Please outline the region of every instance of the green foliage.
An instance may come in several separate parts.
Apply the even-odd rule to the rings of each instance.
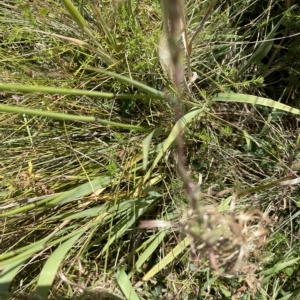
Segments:
[[[299,200],[293,172],[297,172],[299,146],[295,135],[299,112],[298,90],[299,74],[299,9],[289,1],[236,1],[220,2],[186,1],[184,8],[173,2],[177,10],[162,13],[159,1],[81,1],[7,1],[0,7],[0,29],[2,36],[0,51],[0,131],[1,176],[0,185],[0,223],[2,230],[0,249],[0,298],[23,294],[31,298],[66,297],[119,299],[295,299],[299,293]],[[185,80],[180,84],[165,74],[158,54],[162,29],[175,28],[180,23],[178,37],[171,36],[165,46],[172,59],[179,50],[185,59],[171,60],[168,66],[175,76],[183,68]],[[184,165],[182,159],[178,145],[184,147]],[[161,24],[167,18],[169,24]],[[194,79],[188,78],[193,71]]]

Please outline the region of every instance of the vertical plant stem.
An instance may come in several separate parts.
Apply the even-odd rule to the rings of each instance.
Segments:
[[[167,1],[161,0],[162,10],[163,8],[164,27],[166,34],[171,60],[171,72],[177,95],[174,102],[174,108],[176,121],[182,117],[181,102],[181,98],[183,93],[182,88],[184,81],[184,74],[183,67],[181,63],[181,50],[177,42],[177,38],[181,30],[182,17],[184,9],[183,2],[180,0],[173,0]],[[183,137],[184,133],[183,126],[179,126],[179,133],[176,138],[177,142],[178,164],[178,172],[180,176],[191,202],[191,206],[194,211],[197,210],[197,201],[195,191],[195,185],[192,181],[185,167],[186,163],[184,143]]]

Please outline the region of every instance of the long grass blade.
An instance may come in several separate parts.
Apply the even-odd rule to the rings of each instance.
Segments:
[[[168,137],[163,143],[158,146],[160,150],[157,156],[148,171],[143,178],[143,184],[147,181],[151,174],[153,170],[164,154],[170,147],[175,141],[177,136],[180,132],[180,130],[183,130],[188,123],[192,121],[191,120],[202,112],[202,109],[193,109],[180,119],[177,122],[172,129]]]
[[[129,99],[133,100],[135,99],[150,98],[145,95],[140,95],[120,94],[110,93],[77,89],[63,88],[51,87],[31,85],[9,84],[0,84],[0,90],[13,93],[13,92],[36,93],[58,94],[65,95],[89,96],[94,97],[98,97],[112,99],[116,98],[117,99]],[[127,78],[129,81],[131,79]]]
[[[267,275],[273,275],[285,268],[294,264],[300,259],[300,257],[294,259],[292,259],[288,261],[281,263],[279,263],[270,268],[263,271],[262,270],[262,274],[266,276]]]
[[[64,204],[78,199],[87,195],[91,194],[95,191],[104,187],[111,183],[111,177],[99,177],[87,183],[85,183],[69,191],[61,193],[52,197],[47,198],[39,201],[35,203],[28,204],[21,207],[15,208],[0,214],[0,219],[23,212],[46,205],[47,203],[47,207]]]
[[[65,7],[69,13],[72,17],[73,19],[82,29],[86,27],[86,23],[84,19],[77,9],[75,7],[71,1],[69,0],[62,0],[63,3]]]
[[[110,177],[106,176],[104,177],[100,177],[93,179],[93,180],[83,184],[61,195],[59,195],[49,202],[46,203],[49,205],[60,205],[68,203],[83,197],[91,194],[98,190],[103,188],[111,184],[112,180]]]
[[[110,231],[114,233],[109,239],[105,245],[102,249],[101,253],[104,253],[116,239],[120,238],[137,220],[151,208],[154,203],[159,197],[148,197],[150,198],[139,199],[134,206],[128,209],[128,214],[123,216],[117,223],[110,228]],[[115,212],[114,213],[115,217],[121,213],[115,208]]]
[[[96,217],[95,220],[76,230],[74,230],[74,225],[70,228],[65,229],[63,233],[60,229],[55,233],[55,236],[60,236],[60,237],[54,240],[49,241],[54,235],[50,235],[43,239],[42,239],[35,243],[26,246],[21,248],[16,251],[11,251],[7,253],[0,255],[0,267],[4,266],[11,263],[15,262],[20,259],[24,258],[24,260],[29,259],[33,254],[46,248],[54,246],[63,242],[73,237],[74,236],[82,233],[89,229],[94,227],[103,222],[101,217]],[[67,230],[71,233],[62,236],[61,235]]]
[[[19,114],[23,114],[46,117],[48,118],[59,119],[67,121],[90,122],[96,122],[114,127],[125,128],[123,129],[142,131],[150,131],[150,129],[144,127],[126,124],[112,121],[109,121],[101,119],[91,116],[83,116],[53,112],[46,111],[35,109],[30,109],[17,106],[1,105],[0,106],[0,110],[1,112],[5,112]]]
[[[127,300],[139,300],[139,298],[134,289],[127,275],[122,267],[119,267],[117,271],[116,279],[117,279],[118,284]]]
[[[212,99],[213,101],[230,102],[234,102],[245,103],[255,105],[259,105],[276,109],[288,112],[294,114],[298,115],[300,114],[300,110],[267,98],[259,97],[250,95],[233,93],[219,93]]]
[[[148,158],[150,149],[150,145],[152,138],[156,137],[164,133],[164,132],[161,128],[157,128],[148,135],[143,141],[143,168],[145,171],[148,163]]]
[[[0,267],[2,267],[11,264],[16,264],[18,260],[19,261],[23,260],[24,261],[30,258],[32,254],[33,254],[44,249],[44,244],[47,240],[47,238],[44,239],[39,241],[25,248],[29,248],[27,250],[23,252],[18,255],[17,256],[15,251],[14,251],[7,253],[2,254],[0,257]],[[6,258],[6,257],[10,257],[11,258]]]
[[[298,258],[292,259],[288,261],[282,263],[278,263],[271,268],[267,269],[263,271],[262,272],[263,275],[266,276],[262,281],[262,283],[267,283],[273,275],[274,275],[280,271],[290,266],[295,264],[300,258],[299,256]]]
[[[9,292],[9,288],[10,284],[19,271],[22,267],[24,262],[29,258],[25,257],[23,257],[10,263],[6,265],[0,274],[0,293],[2,294],[6,294]]]
[[[97,3],[93,3],[92,5],[95,16],[97,18],[98,22],[100,25],[106,36],[110,46],[116,51],[117,50],[116,45],[116,43],[114,35],[113,36],[112,31],[107,24],[101,14],[99,9],[96,4]]]
[[[189,246],[192,240],[192,238],[191,237],[187,237],[182,241],[169,253],[157,264],[149,271],[146,273],[142,279],[144,281],[146,281],[150,279],[156,274],[164,268],[170,263],[180,254]]]
[[[82,232],[77,235],[71,238],[59,246],[50,256],[47,260],[40,274],[39,279],[37,285],[36,294],[40,297],[44,299],[46,299],[48,295],[50,287],[51,287],[57,273],[57,271],[66,254],[70,251],[73,245],[83,233],[84,232]]]
[[[29,30],[36,32],[41,33],[44,35],[52,36],[74,43],[78,45],[83,46],[99,56],[109,65],[116,64],[116,61],[106,52],[95,38],[87,27],[84,27],[83,31],[87,34],[98,47],[98,49],[96,46],[96,48],[84,41],[71,37],[43,31],[39,30]]]
[[[141,91],[146,92],[144,93],[149,94],[153,97],[159,99],[164,99],[165,97],[164,93],[161,92],[155,89],[137,81],[124,76],[118,74],[113,72],[111,72],[101,69],[88,66],[87,65],[86,69],[108,75],[120,81],[129,85],[132,85]]]
[[[237,79],[251,64],[259,62],[268,54],[271,49],[274,42],[274,38],[277,31],[279,27],[286,17],[284,15],[272,29],[266,37],[265,40],[260,45],[247,62],[241,68],[238,72],[237,75]],[[286,14],[289,10],[290,11],[296,7],[296,5],[289,7],[289,9],[285,12]]]
[[[159,246],[163,240],[167,233],[166,229],[162,229],[159,231],[147,241],[143,244],[145,245],[149,244],[151,241],[151,244],[147,246],[144,252],[140,255],[135,265],[136,270],[139,270],[144,263],[145,262],[150,258],[153,253]]]

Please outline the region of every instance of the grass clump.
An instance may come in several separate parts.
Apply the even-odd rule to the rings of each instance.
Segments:
[[[298,10],[290,1],[230,2],[176,1],[172,2],[146,1],[76,1],[12,2],[7,0],[0,10],[2,41],[0,50],[1,94],[1,147],[0,220],[2,229],[0,248],[0,292],[3,299],[65,299],[170,299],[296,299],[299,292],[297,285],[298,271],[299,225],[297,221],[299,201],[297,196],[299,139],[297,128],[299,109],[297,102],[297,60],[292,58],[296,50],[297,36]]]

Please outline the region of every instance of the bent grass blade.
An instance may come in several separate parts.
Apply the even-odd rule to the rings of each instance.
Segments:
[[[146,274],[142,279],[144,281],[146,281],[150,279],[156,274],[160,271],[170,263],[180,254],[189,246],[192,241],[192,238],[188,236],[182,241],[169,253],[157,264],[148,272]]]
[[[281,263],[279,263],[270,268],[266,270],[262,271],[262,275],[268,276],[262,280],[263,283],[267,283],[271,277],[280,271],[290,266],[295,264],[300,258],[299,256],[298,258],[292,259],[288,261]]]
[[[4,268],[0,274],[0,293],[3,294],[7,294],[9,291],[10,284],[19,271],[22,267],[24,262],[29,258],[27,257],[23,257],[19,259],[11,262],[4,266]]]
[[[291,113],[296,115],[300,115],[300,110],[273,100],[266,98],[249,95],[244,94],[230,93],[219,93],[212,99],[213,101],[228,102],[234,102],[245,103],[255,105],[259,105],[276,109]]]
[[[237,74],[237,78],[241,77],[240,76],[251,64],[256,63],[260,61],[268,54],[271,49],[274,42],[274,38],[277,31],[279,27],[286,17],[284,15],[272,29],[266,37],[265,40],[260,45],[250,58],[245,64],[245,65],[241,67]],[[296,7],[296,4],[285,11],[285,14],[290,11]]]
[[[64,204],[73,201],[77,200],[80,198],[93,193],[94,191],[104,187],[111,183],[111,177],[100,177],[88,182],[83,184],[69,191],[61,193],[55,196],[44,199],[35,203],[33,203],[4,212],[0,214],[0,219],[23,212],[24,212],[46,205],[46,207]]]
[[[150,237],[144,244],[144,245],[146,248],[144,252],[140,255],[139,256],[137,261],[135,264],[135,269],[138,271],[140,271],[140,269],[145,262],[150,258],[153,253],[159,246],[163,240],[166,235],[167,235],[167,231],[164,229],[162,229],[155,234],[155,235]],[[151,243],[149,246],[148,244],[151,242]]]
[[[83,116],[53,112],[46,111],[35,109],[29,109],[21,107],[5,105],[0,105],[0,111],[5,112],[19,114],[23,114],[36,116],[40,116],[50,118],[63,120],[67,121],[96,122],[106,125],[114,127],[125,128],[123,129],[142,131],[150,131],[151,129],[149,128],[138,126],[121,123],[112,121],[109,121],[91,116]]]
[[[47,260],[40,274],[39,279],[37,285],[36,294],[43,299],[47,298],[48,294],[56,275],[60,265],[67,254],[71,249],[74,244],[84,232],[81,232],[63,243],[53,252]]]
[[[136,293],[129,279],[129,278],[122,267],[119,267],[117,271],[116,278],[119,286],[127,300],[138,300],[140,299]]]
[[[145,92],[145,93],[150,95],[154,98],[159,99],[165,99],[165,97],[164,93],[157,90],[144,84],[137,81],[129,78],[125,76],[123,76],[113,72],[107,71],[103,69],[96,68],[88,66],[84,69],[101,73],[112,77],[120,81],[129,85],[132,85],[141,91]]]
[[[147,170],[146,169],[148,162],[148,158],[150,150],[150,145],[152,138],[156,137],[164,133],[163,129],[162,128],[158,128],[154,130],[143,140],[143,170]]]
[[[177,136],[180,132],[180,130],[183,130],[188,123],[192,121],[192,119],[198,115],[202,112],[202,109],[193,109],[180,119],[177,122],[172,129],[167,139],[162,143],[158,146],[160,150],[152,165],[149,169],[148,171],[143,178],[143,184],[147,181],[151,174],[153,170],[156,166],[165,153],[171,146],[175,141]]]

